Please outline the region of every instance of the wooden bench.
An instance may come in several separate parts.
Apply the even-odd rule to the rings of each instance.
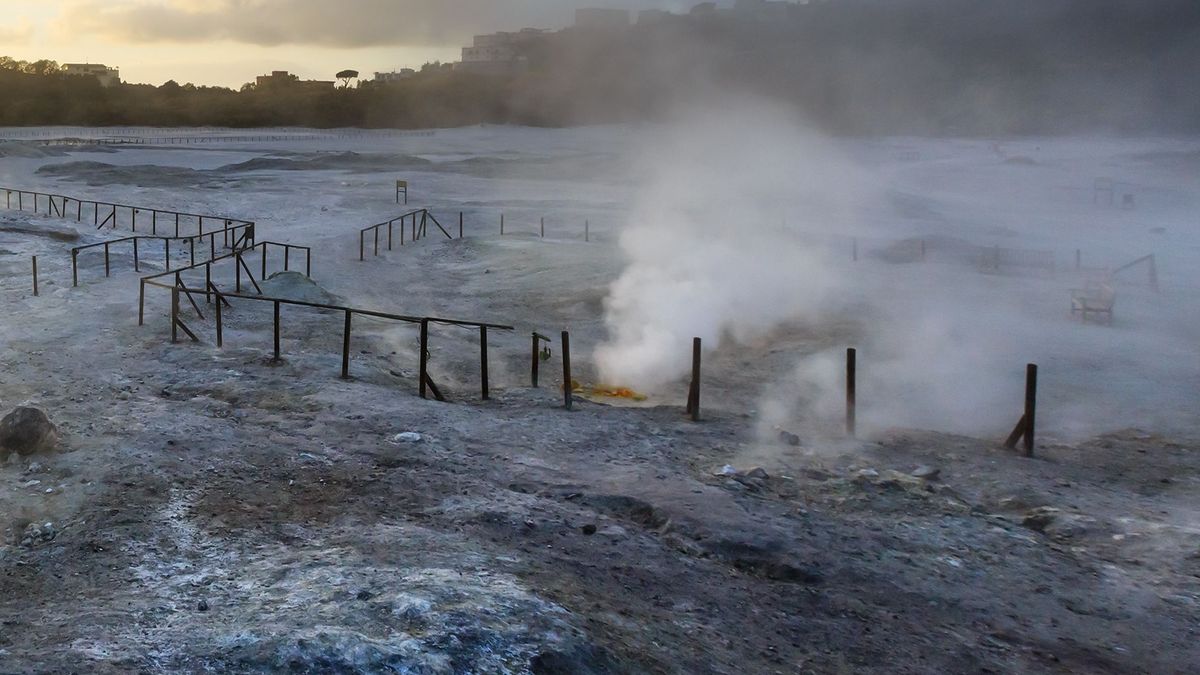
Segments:
[[[1110,285],[1102,283],[1089,283],[1084,289],[1071,289],[1071,308],[1072,314],[1080,314],[1082,320],[1086,322],[1091,316],[1107,324],[1111,325],[1113,317],[1113,308],[1115,300],[1115,293]]]

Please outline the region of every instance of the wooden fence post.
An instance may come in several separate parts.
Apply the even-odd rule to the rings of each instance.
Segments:
[[[350,310],[346,310],[344,320],[343,344],[342,357],[342,370],[341,375],[342,379],[349,379],[350,348],[352,313]]]
[[[688,395],[687,408],[687,412],[691,417],[693,421],[699,421],[700,417],[700,400],[702,339],[696,336],[693,340],[692,367],[692,377]]]
[[[428,362],[428,319],[422,319],[420,323],[420,342],[419,347],[420,351],[419,366],[419,394],[422,399],[427,398]]]
[[[37,256],[32,256],[32,267],[33,289],[33,293],[35,297],[39,295],[38,279],[38,275]]]
[[[851,438],[856,438],[856,363],[857,349],[849,348],[846,355],[846,399],[845,422],[846,434]]]
[[[274,361],[277,362],[281,360],[280,314],[281,305],[280,301],[276,300],[273,302],[274,316]]]
[[[562,331],[561,336],[561,342],[563,370],[563,386],[565,407],[568,411],[572,410],[573,402],[573,387],[571,375],[570,350],[569,331]]]
[[[489,387],[488,349],[487,330],[487,326],[480,326],[481,356],[481,387],[483,400],[489,400],[490,396]]]
[[[539,336],[535,331],[531,338],[531,378],[532,388],[539,388]]]

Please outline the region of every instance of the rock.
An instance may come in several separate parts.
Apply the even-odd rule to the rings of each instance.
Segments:
[[[414,443],[421,442],[422,438],[421,434],[414,432],[402,432],[393,436],[391,440],[394,443]]]
[[[911,476],[928,481],[932,481],[937,480],[940,476],[940,469],[923,465],[912,471]]]
[[[205,599],[201,599],[197,605],[197,611],[202,612],[207,612],[209,609],[209,605]]]
[[[1022,525],[1029,529],[1040,532],[1045,532],[1047,527],[1059,516],[1061,510],[1051,507],[1038,507],[1026,512],[1022,520]]]
[[[582,526],[581,530],[584,535],[594,535],[597,530],[597,525],[590,523]]]
[[[0,461],[4,461],[12,453],[24,456],[53,450],[58,442],[57,428],[51,423],[43,411],[29,407],[19,407],[0,420]]]
[[[781,443],[792,446],[801,446],[800,436],[782,429],[779,434],[779,439]]]

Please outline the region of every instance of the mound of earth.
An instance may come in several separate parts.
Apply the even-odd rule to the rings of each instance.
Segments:
[[[300,272],[286,271],[273,274],[261,284],[264,295],[291,300],[320,304],[339,305],[345,304],[344,299],[328,291]]]

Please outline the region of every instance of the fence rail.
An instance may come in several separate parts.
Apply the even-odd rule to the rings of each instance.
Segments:
[[[203,236],[209,231],[227,230],[231,225],[251,225],[252,221],[224,216],[218,216],[85,199],[57,194],[13,188],[0,187],[5,194],[5,208],[11,210],[26,211],[29,205],[33,213],[42,213],[70,220],[73,214],[75,222],[85,222],[85,215],[91,215],[92,224],[98,229],[106,227],[117,228],[123,214],[128,214],[128,223],[133,233],[138,231],[138,216],[143,215],[142,227],[147,228],[147,217],[150,235],[158,235],[160,229],[173,233],[173,237],[192,236]],[[205,231],[205,224],[213,225],[212,229]],[[194,232],[187,229],[190,224],[195,226]]]
[[[253,245],[255,233],[254,222],[229,226],[220,230],[209,231],[203,235],[178,237],[145,235],[139,235],[74,247],[71,250],[71,258],[73,286],[78,286],[78,262],[79,254],[85,251],[102,248],[104,253],[105,278],[111,276],[111,268],[110,255],[112,247],[131,242],[135,271],[140,272],[141,256],[141,241],[161,241],[164,249],[164,266],[167,271],[171,271],[171,241],[185,242],[188,246],[191,267],[217,260],[217,237],[221,236],[223,240],[221,248],[235,251],[242,250]],[[197,241],[203,242],[206,238],[208,242],[208,259],[197,263]],[[200,249],[203,256],[204,247]]]
[[[428,223],[432,222],[449,240],[454,238],[441,224],[428,209],[417,209],[387,221],[360,229],[360,262],[365,260],[367,234],[371,234],[373,242],[373,255],[378,256],[380,249],[380,234],[386,227],[386,250],[393,250],[394,235],[398,224],[399,234],[399,246],[405,246],[405,227],[409,228],[410,232],[409,243],[415,242],[428,235]]]

